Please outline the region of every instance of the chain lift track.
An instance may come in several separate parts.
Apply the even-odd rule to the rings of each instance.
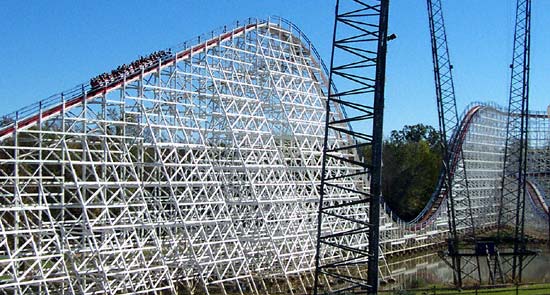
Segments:
[[[330,285],[330,280],[336,279],[344,283],[328,290],[333,293],[355,292],[366,291],[370,294],[378,293],[379,225],[383,116],[385,71],[388,14],[389,0],[342,0],[336,2],[333,42],[329,80],[329,86],[337,79],[340,91],[330,90],[327,103],[325,133],[318,219],[318,226],[316,252],[315,294],[326,291],[324,286]],[[346,195],[353,197],[351,201],[327,200],[327,194],[335,188],[343,190]],[[356,167],[356,172],[345,174],[331,168],[342,163]],[[329,137],[341,132],[348,138],[339,146],[330,144]],[[348,114],[347,118],[337,120],[334,114],[339,109],[330,109],[330,105],[339,105]],[[358,152],[368,147],[372,148],[372,159],[360,159]],[[347,178],[355,181],[359,185],[344,187],[335,182]],[[361,268],[368,263],[367,278]],[[350,227],[328,226],[334,224],[350,224]],[[350,129],[352,123],[361,126],[355,130]],[[370,178],[370,190],[365,188],[365,183]],[[364,212],[367,207],[369,212]]]
[[[462,287],[463,277],[481,282],[481,275],[478,257],[471,259],[462,255],[465,249],[461,249],[461,239],[464,235],[463,229],[467,229],[466,238],[472,242],[469,246],[476,243],[476,227],[473,216],[469,188],[462,147],[456,139],[460,135],[458,131],[460,122],[458,116],[452,72],[453,67],[450,60],[442,6],[441,0],[427,0],[433,63],[440,133],[442,138],[444,156],[443,154],[444,179],[440,193],[447,196],[447,204],[449,229],[448,252],[454,272],[454,282],[457,287]]]
[[[499,210],[497,228],[497,248],[504,247],[503,239],[506,231],[510,225],[513,231],[513,250],[512,255],[493,266],[493,277],[498,280],[504,281],[508,275],[503,269],[502,264],[511,264],[511,277],[513,281],[521,282],[521,278],[526,256],[531,254],[526,248],[526,243],[524,230],[525,220],[525,208],[527,175],[528,131],[530,47],[531,0],[518,0],[517,2],[512,63],[510,64],[511,72],[511,77],[504,161],[501,185],[502,189],[499,202]]]

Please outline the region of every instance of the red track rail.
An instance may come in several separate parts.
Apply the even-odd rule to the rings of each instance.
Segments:
[[[143,74],[147,74],[156,70],[160,62],[156,62],[142,71],[135,72],[126,77],[126,80],[122,79],[113,82],[105,86],[93,89],[89,92],[72,99],[48,109],[45,110],[40,113],[16,122],[11,126],[0,130],[0,139],[10,134],[14,133],[18,130],[27,128],[48,117],[59,113],[83,102],[94,98],[100,95],[104,95],[120,87],[123,83],[132,81],[138,78]],[[161,61],[161,68],[174,63],[178,60],[188,58],[195,54],[200,52],[212,46],[217,45],[224,41],[229,40],[235,36],[249,29],[259,25],[255,23],[237,28],[227,33],[220,35],[216,38],[211,39],[203,43],[195,45],[191,48],[175,54],[171,57]]]
[[[542,196],[539,192],[536,187],[532,182],[528,180],[526,183],[526,186],[528,194],[535,205],[536,206],[544,212],[545,216],[548,216],[549,212],[549,207],[546,203]]]
[[[409,224],[408,229],[411,230],[419,230],[429,225],[434,222],[443,203],[447,197],[447,192],[441,193],[442,183],[438,183],[438,190],[434,199],[428,203],[426,208],[420,213],[421,217],[416,217],[417,222]],[[468,111],[462,120],[457,138],[454,139],[452,143],[451,158],[451,167],[450,167],[452,175],[453,175],[461,155],[462,146],[474,117],[484,106],[475,106]],[[445,180],[440,177],[440,182]]]
[[[446,200],[447,196],[446,192],[441,193],[441,184],[438,184],[439,189],[434,200],[428,203],[427,207],[420,214],[421,216],[415,218],[417,222],[409,224],[408,230],[419,230],[431,224],[437,216],[442,204]],[[466,136],[468,132],[474,116],[484,107],[478,105],[469,110],[464,117],[461,123],[460,133],[458,134],[458,138],[454,139],[452,149],[452,158],[451,171],[453,174],[460,158],[460,152]],[[528,182],[528,190],[533,201],[533,202],[547,214],[548,214],[549,207],[544,207],[545,201],[542,197],[534,188],[532,183]],[[546,116],[541,114],[531,114],[528,116],[535,118],[546,118]],[[546,174],[546,172],[541,172],[541,174]]]

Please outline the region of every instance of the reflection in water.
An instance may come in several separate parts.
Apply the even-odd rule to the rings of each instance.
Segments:
[[[418,254],[414,257],[396,257],[389,259],[388,264],[393,278],[396,282],[387,284],[380,286],[384,289],[403,289],[420,288],[435,284],[440,285],[450,285],[454,282],[451,268],[438,256],[436,249],[428,253]],[[550,251],[542,245],[535,249],[541,252],[523,269],[523,283],[550,283]],[[486,278],[487,270],[482,267],[482,275]]]

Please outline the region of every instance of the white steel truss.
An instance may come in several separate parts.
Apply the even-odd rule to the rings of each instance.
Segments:
[[[83,85],[6,116],[0,122],[0,294],[126,294],[176,292],[220,294],[299,294],[311,292],[313,281],[317,213],[326,98],[329,88],[321,60],[308,39],[293,24],[277,18],[263,21],[251,20],[204,35],[175,49],[152,64],[100,88]],[[505,115],[500,108],[481,106],[471,114],[463,145],[471,188],[472,207],[480,225],[489,226],[496,224],[495,192],[502,168]],[[439,207],[424,211],[427,216],[414,225],[401,222],[388,210],[381,214],[381,256],[441,243],[447,232],[446,210]],[[539,149],[534,149],[530,168],[539,196],[548,196],[548,168],[549,120],[543,116],[534,116],[530,134]],[[335,187],[328,190],[326,202],[353,201],[353,196]],[[352,224],[327,220],[323,225],[323,232],[346,231]],[[355,168],[332,164],[329,168],[336,175],[350,175]],[[341,213],[368,219],[367,207],[357,207]],[[328,141],[335,147],[349,140],[343,134],[331,133]],[[347,187],[366,187],[367,183],[342,177],[340,185]],[[332,251],[321,254],[328,261],[343,253]],[[366,235],[351,242],[367,247]],[[325,277],[327,284],[339,284]],[[350,152],[344,157],[358,157]],[[381,269],[383,277],[390,274]]]
[[[316,221],[327,87],[320,59],[305,36],[290,23],[278,18],[274,21],[252,21],[205,36],[136,73],[128,73],[119,81],[91,89],[88,85],[41,102],[33,108],[5,117],[0,150],[2,206],[0,210],[2,242],[0,250],[0,285],[5,293],[78,293],[82,294],[172,292],[182,289],[192,292],[255,293],[304,292],[312,285],[310,272],[314,263]],[[330,195],[335,199],[347,198],[335,188]],[[344,140],[339,134],[330,134],[335,145]],[[350,180],[343,180],[342,185],[355,186]],[[327,228],[346,225],[326,223]],[[345,171],[348,167],[333,167]]]

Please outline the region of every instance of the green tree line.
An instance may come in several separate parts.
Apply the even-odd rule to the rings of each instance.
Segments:
[[[383,150],[383,165],[382,194],[389,207],[401,218],[407,221],[411,220],[418,215],[427,203],[435,189],[441,168],[442,158],[442,150],[441,137],[434,127],[422,124],[404,126],[401,130],[393,130],[388,138],[384,141]],[[364,150],[366,158],[370,156],[370,147]]]

